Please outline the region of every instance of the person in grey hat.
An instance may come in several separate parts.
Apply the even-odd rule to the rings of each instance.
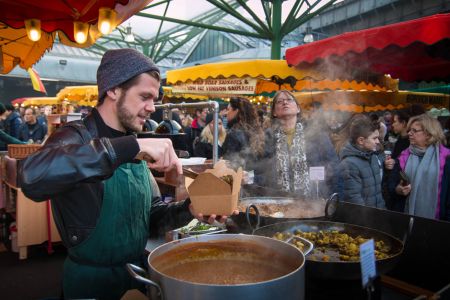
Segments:
[[[134,133],[142,130],[146,118],[155,110],[154,102],[157,98],[160,85],[160,75],[158,67],[147,57],[133,49],[108,50],[104,55],[97,72],[99,96],[97,107],[83,120],[68,123],[54,133],[40,150],[23,161],[20,167],[19,176],[22,189],[26,196],[36,201],[52,200],[53,216],[63,242],[68,249],[68,256],[64,265],[63,290],[65,298],[74,299],[84,298],[107,299],[120,299],[127,290],[135,288],[145,288],[126,273],[125,264],[130,263],[145,267],[145,248],[150,231],[158,233],[186,224],[193,218],[189,208],[189,199],[169,206],[160,200],[158,187],[149,171],[149,167],[159,171],[167,171],[175,167],[180,175],[182,168],[169,139],[137,139]],[[211,214],[209,221],[213,221],[216,216]]]

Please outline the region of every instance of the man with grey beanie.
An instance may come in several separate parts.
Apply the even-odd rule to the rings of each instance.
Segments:
[[[24,194],[35,201],[52,200],[53,215],[63,242],[68,249],[68,256],[64,265],[63,293],[65,298],[120,299],[127,290],[135,288],[145,288],[126,273],[125,264],[132,263],[145,267],[145,246],[151,230],[161,232],[186,224],[193,218],[189,208],[189,200],[170,205],[165,204],[160,200],[158,188],[148,168],[164,171],[176,168],[180,175],[183,171],[169,139],[137,139],[133,133],[140,131],[148,115],[155,111],[154,102],[157,98],[160,85],[160,75],[158,67],[147,57],[133,49],[108,50],[104,55],[97,72],[99,96],[97,107],[83,120],[68,123],[54,133],[40,150],[24,160],[20,166],[19,178]],[[216,217],[211,215],[209,221]]]

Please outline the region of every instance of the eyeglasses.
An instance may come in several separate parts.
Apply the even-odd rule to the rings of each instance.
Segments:
[[[277,99],[275,102],[275,104],[280,104],[284,102],[289,103],[295,102],[296,101],[292,98],[283,98],[285,99],[281,98],[283,99]]]
[[[424,131],[424,130],[412,128],[411,128],[406,132],[409,133],[416,134],[416,133]]]

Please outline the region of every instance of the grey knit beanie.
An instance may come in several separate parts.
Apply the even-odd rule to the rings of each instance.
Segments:
[[[143,73],[153,71],[160,72],[159,68],[155,65],[151,59],[134,49],[115,49],[106,51],[102,59],[99,67],[97,71],[98,97],[99,101],[101,102],[105,96],[107,91],[116,87],[134,77]]]

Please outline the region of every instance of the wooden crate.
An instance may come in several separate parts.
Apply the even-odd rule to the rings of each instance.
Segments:
[[[9,157],[17,159],[21,159],[25,158],[31,154],[38,150],[43,146],[39,144],[8,144],[8,155]]]

